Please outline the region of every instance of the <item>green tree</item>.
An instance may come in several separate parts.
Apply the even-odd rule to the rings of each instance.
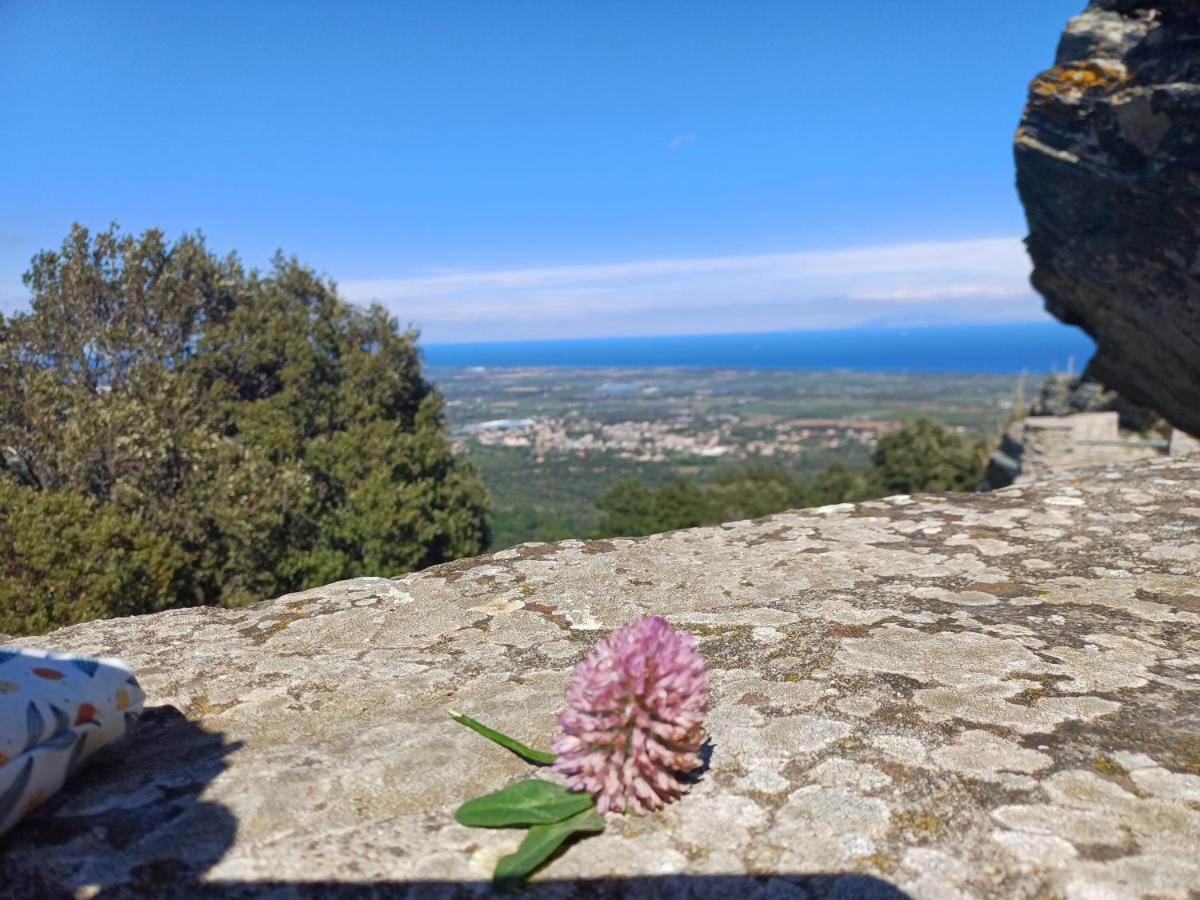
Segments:
[[[619,483],[597,499],[596,506],[605,514],[598,528],[599,534],[605,536],[638,536],[697,526],[714,520],[715,508],[705,491],[688,482],[674,481],[659,485],[648,485],[635,480],[626,480]]]
[[[982,479],[986,456],[985,449],[981,442],[974,442],[933,420],[921,418],[908,423],[895,431],[887,433],[880,438],[872,455],[872,461],[885,494],[948,491],[971,491],[977,489]]]
[[[732,521],[755,518],[785,510],[810,505],[810,485],[781,468],[769,466],[754,466],[721,473],[706,488],[717,521]]]
[[[809,482],[807,506],[819,506],[872,499],[884,496],[888,493],[882,486],[874,470],[853,466],[842,460],[835,460]]]
[[[871,471],[855,468],[842,461],[835,461],[813,479],[802,479],[778,467],[756,466],[720,473],[711,483],[699,485],[684,481],[674,481],[659,485],[648,485],[635,480],[622,481],[600,497],[595,505],[606,514],[597,529],[597,536],[636,536],[695,526],[759,517],[788,510],[877,497],[884,493]]]
[[[709,483],[700,485],[679,481],[653,487],[635,480],[622,482],[600,497],[595,505],[606,514],[599,527],[597,536],[644,535],[680,528],[760,517],[782,511],[873,499],[897,493],[976,490],[980,482],[986,455],[982,442],[974,442],[936,422],[922,418],[882,437],[874,450],[872,468],[860,468],[838,459],[812,478],[800,478],[779,467],[755,466],[721,473]]]
[[[188,564],[181,548],[167,536],[157,532],[139,515],[122,515],[112,504],[101,504],[81,493],[56,490],[32,490],[0,476],[0,632],[41,632],[62,623],[161,609],[171,605],[179,573]]]
[[[38,254],[24,280],[32,293],[32,312],[0,321],[0,606],[0,631],[31,631],[95,617],[196,604],[236,605],[339,578],[363,574],[393,574],[480,551],[487,543],[487,495],[475,471],[455,458],[443,426],[440,396],[423,377],[414,332],[401,330],[382,308],[359,309],[339,299],[335,286],[295,260],[277,255],[269,272],[246,271],[235,255],[217,258],[196,234],[169,243],[154,229],[136,237],[110,229],[95,235],[76,225],[59,251]]]

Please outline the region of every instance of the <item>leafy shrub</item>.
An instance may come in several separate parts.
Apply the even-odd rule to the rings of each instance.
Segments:
[[[700,485],[679,481],[656,486],[634,481],[622,482],[601,496],[595,503],[605,514],[596,536],[636,536],[687,527],[759,517],[782,511],[870,499],[900,493],[975,490],[981,482],[985,458],[984,447],[930,419],[919,419],[881,437],[872,456],[873,467],[865,470],[837,460],[811,479],[800,478],[778,467],[755,466],[723,473],[709,483]]]
[[[880,437],[872,456],[877,476],[885,494],[976,490],[981,483],[986,459],[986,450],[982,442],[973,442],[938,422],[924,418],[918,419]]]
[[[380,306],[362,310],[339,300],[334,285],[294,260],[277,255],[268,274],[245,270],[235,256],[213,256],[198,234],[168,244],[155,229],[136,237],[110,230],[94,235],[75,225],[59,252],[41,252],[24,278],[33,295],[31,311],[0,324],[0,631],[34,631],[96,617],[196,604],[235,605],[359,574],[394,574],[480,551],[485,545],[488,498],[476,472],[454,457],[443,426],[440,397],[422,375],[414,332],[401,330]]]
[[[596,501],[597,507],[606,513],[597,530],[597,536],[636,536],[701,525],[759,517],[781,511],[880,496],[881,492],[871,473],[839,461],[833,463],[812,479],[801,479],[778,467],[758,466],[722,473],[710,483],[699,485],[684,481],[673,481],[658,485],[650,485],[634,480],[620,482]]]
[[[186,562],[179,547],[165,535],[155,532],[139,515],[124,515],[111,504],[101,504],[79,492],[21,488],[10,479],[0,478],[0,630],[39,632],[67,622],[157,610],[171,606]]]
[[[673,481],[652,487],[635,480],[627,480],[619,483],[597,499],[596,505],[605,515],[599,527],[600,533],[606,536],[652,534],[700,525],[712,521],[716,514],[714,505],[704,490],[687,482]]]

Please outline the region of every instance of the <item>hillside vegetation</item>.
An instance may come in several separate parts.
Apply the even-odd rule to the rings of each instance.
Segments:
[[[335,286],[295,260],[278,255],[268,273],[246,270],[235,256],[216,257],[196,234],[169,243],[154,229],[136,237],[111,229],[94,235],[76,225],[58,251],[38,254],[24,280],[32,295],[32,312],[0,320],[0,632],[25,633],[88,619],[199,604],[236,605],[359,574],[393,574],[480,552],[487,544],[488,496],[474,469],[455,458],[445,431],[440,396],[423,376],[415,340],[379,307],[362,310],[339,300]]]
[[[657,485],[635,480],[622,481],[600,497],[595,504],[605,514],[595,534],[602,537],[644,535],[701,525],[755,518],[786,510],[857,501],[903,493],[976,490],[980,483],[986,458],[986,443],[956,433],[940,423],[922,417],[880,437],[872,453],[869,469],[838,460],[811,478],[798,477],[781,468],[760,465],[723,473],[707,483],[673,480]]]

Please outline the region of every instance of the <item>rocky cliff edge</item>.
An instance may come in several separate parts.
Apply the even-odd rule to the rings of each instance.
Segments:
[[[1028,248],[1034,264],[1033,285],[1043,294],[1048,311],[1065,322],[1083,327],[1098,344],[1086,374],[1132,401],[1155,410],[1183,431],[1200,435],[1200,6],[1193,0],[1096,0],[1064,30],[1054,65],[1034,79],[1016,139],[1017,184],[1029,223]]]

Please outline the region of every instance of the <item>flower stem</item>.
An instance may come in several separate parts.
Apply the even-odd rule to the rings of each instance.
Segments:
[[[476,720],[451,708],[448,713],[456,721],[532,763],[539,765],[550,765],[556,760],[555,754],[533,749],[518,741],[484,725]]]

